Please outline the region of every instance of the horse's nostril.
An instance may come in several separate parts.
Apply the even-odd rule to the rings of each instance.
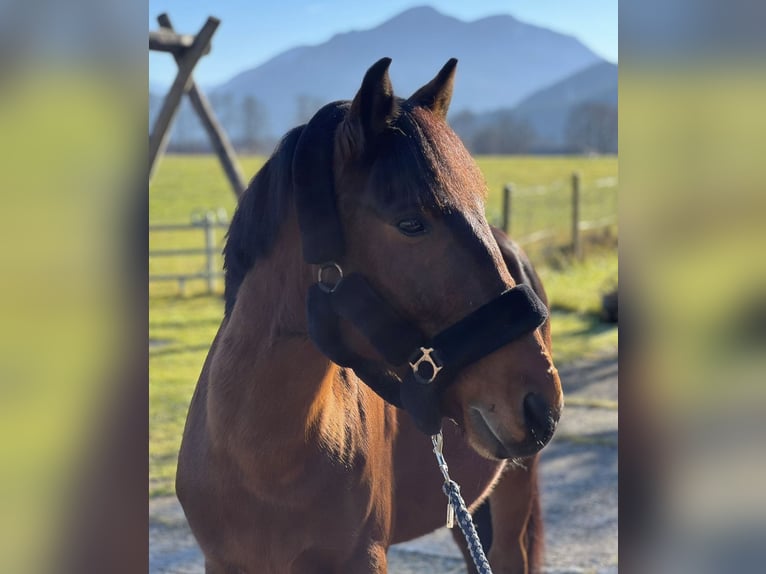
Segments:
[[[535,440],[543,444],[547,443],[552,436],[555,428],[555,422],[553,418],[551,409],[545,399],[535,393],[528,393],[524,399],[523,405],[526,424]]]

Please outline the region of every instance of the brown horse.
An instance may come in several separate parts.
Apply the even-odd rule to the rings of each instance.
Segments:
[[[543,287],[524,253],[501,232],[490,228],[484,214],[485,183],[474,161],[445,121],[451,97],[456,60],[451,60],[430,83],[405,100],[393,96],[386,58],[370,68],[354,101],[334,107],[337,121],[323,136],[328,145],[300,144],[306,125],[290,131],[250,184],[234,215],[224,252],[226,272],[226,313],[206,360],[191,403],[179,458],[176,489],[192,530],[204,554],[207,573],[382,573],[387,571],[386,553],[389,545],[421,536],[444,524],[446,502],[429,440],[409,414],[389,404],[366,384],[366,377],[327,358],[309,334],[313,320],[305,302],[319,266],[306,264],[304,255],[315,247],[303,237],[297,196],[305,191],[296,181],[314,182],[313,168],[328,174],[345,243],[341,270],[363,275],[381,299],[430,338],[518,284],[528,284],[544,302]],[[536,471],[537,453],[552,436],[562,405],[560,382],[550,354],[550,329],[547,321],[462,368],[438,400],[439,417],[444,416],[445,457],[476,519],[495,574],[533,572],[540,568],[542,533]],[[355,326],[341,319],[338,336],[346,349],[371,364],[384,364],[379,351]],[[398,381],[411,366],[388,365],[377,370]]]

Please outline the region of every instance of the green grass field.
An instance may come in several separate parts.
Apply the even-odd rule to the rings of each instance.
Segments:
[[[617,350],[617,327],[600,324],[597,317],[601,294],[617,284],[617,255],[613,240],[597,241],[587,250],[585,261],[577,263],[571,261],[557,245],[565,242],[570,221],[570,178],[574,169],[582,174],[582,198],[581,211],[583,219],[596,219],[616,213],[617,161],[615,157],[597,158],[567,157],[481,157],[478,162],[485,175],[489,191],[487,210],[490,221],[499,221],[502,200],[501,191],[504,183],[513,182],[514,190],[511,229],[513,236],[520,237],[542,229],[555,229],[554,246],[530,245],[528,249],[545,284],[553,310],[552,321],[555,360],[560,365],[577,359]],[[204,282],[188,284],[189,296],[178,296],[176,284],[153,283],[150,287],[150,485],[150,495],[155,496],[172,494],[177,453],[189,402],[200,370],[223,313],[222,298],[204,294]],[[192,213],[223,207],[231,217],[235,206],[235,199],[215,158],[211,156],[171,156],[162,158],[150,187],[150,224],[189,222]],[[150,235],[150,250],[202,246],[202,232],[157,232]],[[150,273],[197,272],[204,267],[203,257],[150,259]],[[245,157],[240,160],[246,176],[250,178],[265,160],[261,157]],[[223,233],[220,229],[218,239],[222,246]],[[613,227],[610,237],[617,236]]]

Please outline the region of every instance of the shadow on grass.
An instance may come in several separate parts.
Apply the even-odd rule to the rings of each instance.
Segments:
[[[564,304],[554,303],[550,305],[550,310],[552,314],[573,315],[577,315],[588,322],[588,326],[581,332],[587,334],[596,334],[616,327],[616,323],[610,323],[603,320],[599,312],[591,311],[583,311]]]
[[[590,336],[595,336],[616,329],[616,325],[604,322],[601,319],[597,314],[593,313],[580,314],[587,321],[587,325],[582,329],[569,333],[568,336],[577,336],[581,335]]]
[[[618,430],[609,430],[590,433],[580,434],[561,434],[555,435],[554,440],[580,446],[595,446],[617,448],[618,444]]]
[[[586,391],[589,387],[598,386],[612,379],[617,380],[618,376],[618,361],[615,354],[612,354],[595,360],[577,361],[563,365],[559,370],[559,374],[561,379],[565,395],[577,395],[578,392]]]
[[[221,307],[223,310],[224,299],[224,295],[222,291],[217,291],[210,294],[205,288],[204,290],[191,292],[184,294],[178,292],[160,293],[149,293],[150,300],[154,303],[175,302],[179,301],[188,302],[194,301],[200,299],[217,299],[221,302]]]
[[[180,346],[172,347],[165,347],[150,349],[150,357],[168,356],[192,352],[206,351],[210,348],[210,344],[203,344],[201,345]]]
[[[150,336],[148,343],[150,349],[154,349],[159,348],[166,347],[173,344],[174,341],[171,339],[167,339],[151,338]]]
[[[559,369],[573,365],[585,359],[599,359],[607,353],[611,356],[615,354],[618,330],[616,325],[601,322],[598,316],[592,313],[563,312],[555,309],[551,314],[553,337],[553,355]]]
[[[180,320],[158,321],[150,321],[150,329],[168,329],[181,328],[185,329],[197,327],[201,327],[216,326],[220,324],[222,317],[215,317],[211,318],[204,318]]]
[[[160,466],[165,467],[168,465],[173,465],[174,470],[177,462],[177,453],[174,449],[172,452],[154,453],[149,453],[149,458],[152,463]]]

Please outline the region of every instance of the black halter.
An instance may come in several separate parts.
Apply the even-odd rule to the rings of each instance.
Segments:
[[[441,429],[440,398],[460,370],[540,326],[547,318],[546,306],[527,285],[517,285],[429,339],[413,324],[398,314],[359,273],[344,276],[341,264],[345,249],[342,224],[337,210],[332,165],[335,129],[348,112],[349,102],[335,102],[320,109],[304,129],[296,146],[293,167],[296,203],[305,262],[319,266],[317,282],[309,288],[307,303],[309,336],[324,355],[341,366],[352,368],[361,380],[386,401],[409,412],[420,430],[431,436]],[[341,339],[340,318],[347,320],[366,336],[385,361],[384,365],[355,353]],[[392,369],[409,364],[407,375],[401,380]]]

